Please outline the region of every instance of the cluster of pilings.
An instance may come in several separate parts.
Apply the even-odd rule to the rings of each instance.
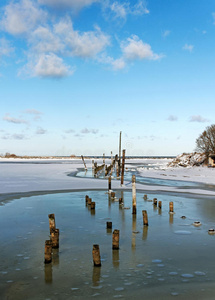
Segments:
[[[47,264],[52,262],[52,249],[58,249],[59,247],[59,229],[56,228],[55,220],[55,216],[54,214],[50,214],[48,215],[49,219],[50,239],[45,241],[45,258],[44,263]]]

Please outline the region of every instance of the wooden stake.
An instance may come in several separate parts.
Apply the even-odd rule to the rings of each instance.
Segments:
[[[95,202],[91,202],[91,210],[95,210]]]
[[[100,267],[101,265],[100,252],[99,245],[95,244],[94,243],[92,252],[94,265],[96,267]]]
[[[172,213],[174,212],[173,206],[173,202],[169,202],[169,212]]]
[[[136,180],[135,175],[132,175],[132,214],[136,214]]]
[[[157,198],[154,198],[153,201],[154,206],[157,206]]]
[[[107,228],[106,226],[107,229],[112,229],[112,222],[108,221],[106,224]]]
[[[114,199],[115,197],[115,192],[111,192],[111,198]]]
[[[110,193],[111,190],[111,176],[109,176],[108,181],[108,189]]]
[[[105,153],[103,153],[103,163],[105,166]]]
[[[142,210],[143,220],[143,224],[144,226],[148,226],[148,218],[147,211],[146,210]]]
[[[124,179],[124,172],[125,158],[125,150],[123,149],[122,163],[121,178],[121,185],[123,185]]]
[[[45,243],[45,258],[44,263],[46,264],[51,263],[52,259],[52,242],[50,240],[46,240]]]
[[[113,231],[112,240],[112,249],[117,250],[119,249],[119,233],[120,231],[116,229]]]
[[[51,235],[52,230],[55,230],[56,229],[55,220],[55,215],[54,214],[50,214],[48,215],[49,219],[49,223],[50,233]]]
[[[87,194],[85,197],[86,205],[88,205],[89,197]]]
[[[146,202],[147,199],[147,195],[145,194],[143,198]]]
[[[163,208],[162,207],[162,201],[159,201],[158,204],[159,209]]]
[[[88,205],[91,206],[92,199],[90,198],[88,198]]]
[[[53,229],[51,233],[51,237],[52,247],[54,249],[58,249],[59,247],[59,229]]]
[[[84,164],[85,169],[87,172],[87,169],[84,159],[83,155],[81,155],[82,160]]]

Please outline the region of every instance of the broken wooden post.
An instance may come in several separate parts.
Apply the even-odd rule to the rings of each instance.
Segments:
[[[105,153],[103,153],[103,163],[105,166]]]
[[[85,196],[86,206],[88,205],[89,197],[88,195]]]
[[[46,264],[51,263],[52,259],[52,242],[50,240],[46,240],[45,243],[45,258],[44,263]]]
[[[119,230],[115,229],[113,232],[112,239],[112,249],[117,250],[119,249]]]
[[[87,172],[87,169],[84,159],[83,155],[81,155],[82,160],[84,164],[85,169]]]
[[[51,232],[51,236],[52,248],[54,249],[58,249],[59,247],[59,229],[53,229]]]
[[[121,198],[119,198],[119,205],[122,205],[123,203],[123,199]]]
[[[95,202],[91,202],[91,210],[95,210]]]
[[[49,223],[50,233],[51,235],[51,231],[54,229],[56,229],[55,220],[55,215],[54,214],[50,214],[48,215],[49,219]]]
[[[94,243],[92,252],[94,265],[96,267],[100,267],[101,265],[100,252],[99,245],[95,244]]]
[[[157,198],[154,198],[153,201],[153,205],[156,206],[157,206]]]
[[[106,228],[108,229],[112,229],[112,222],[108,221],[106,224]]]
[[[110,194],[111,188],[111,176],[109,176],[108,181],[108,191]]]
[[[148,226],[148,218],[147,211],[146,210],[142,210],[143,220],[143,224],[144,226]]]
[[[159,209],[163,208],[162,207],[162,201],[159,201],[158,204]]]
[[[136,214],[136,180],[135,175],[132,175],[132,214]]]
[[[91,206],[92,199],[90,198],[88,198],[88,206]]]
[[[94,168],[94,160],[92,160],[92,171]]]
[[[173,206],[173,202],[169,202],[169,213],[173,213],[174,211]]]
[[[125,158],[125,150],[123,149],[122,163],[121,178],[121,185],[123,185],[124,179],[124,172]]]
[[[147,199],[147,195],[145,194],[143,198],[146,202]]]
[[[111,196],[112,200],[115,198],[115,192],[111,192]]]

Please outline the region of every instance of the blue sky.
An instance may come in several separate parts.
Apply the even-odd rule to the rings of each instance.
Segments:
[[[196,139],[204,129],[214,123],[215,97],[215,0],[150,0],[146,1],[136,0],[128,1],[116,0],[22,0],[18,1],[2,0],[0,5],[0,91],[1,103],[0,126],[0,155],[8,152],[20,155],[100,155],[118,152],[119,131],[122,131],[122,148],[126,150],[127,155],[176,155],[181,153],[194,151]]]

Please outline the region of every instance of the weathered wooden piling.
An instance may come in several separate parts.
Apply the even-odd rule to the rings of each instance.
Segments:
[[[119,205],[122,205],[123,203],[123,199],[121,198],[119,198]]]
[[[148,197],[147,197],[146,193],[143,198],[145,201],[146,201]]]
[[[105,153],[103,153],[103,163],[105,166]]]
[[[85,198],[86,205],[88,205],[89,197],[90,196],[86,195]]]
[[[88,206],[91,206],[92,199],[90,198],[88,198]]]
[[[56,229],[55,220],[55,215],[54,214],[50,214],[48,215],[49,219],[49,223],[50,233],[51,235],[52,230],[55,229]]]
[[[162,207],[162,201],[159,201],[158,204],[159,209],[163,208]]]
[[[132,175],[132,214],[136,214],[136,179],[135,175]]]
[[[96,267],[100,267],[101,265],[100,252],[99,245],[95,244],[94,243],[92,252],[94,265]]]
[[[121,178],[121,185],[123,185],[124,179],[124,173],[125,159],[125,149],[123,149],[122,162]]]
[[[173,202],[169,202],[169,213],[174,213],[173,204]]]
[[[147,211],[146,210],[142,210],[143,220],[143,224],[144,226],[148,226],[148,218]]]
[[[46,264],[51,263],[52,259],[52,244],[51,240],[46,240],[45,243],[45,254],[44,252],[45,256],[44,263]]]
[[[111,198],[114,199],[115,197],[115,192],[111,192]]]
[[[111,189],[111,176],[109,176],[108,181],[108,190],[110,193]]]
[[[58,249],[59,247],[59,229],[53,229],[51,232],[51,238],[52,248],[54,249]]]
[[[92,160],[92,170],[94,170],[94,160]]]
[[[106,224],[106,228],[108,229],[112,229],[112,222],[108,221]]]
[[[119,233],[120,231],[116,229],[113,231],[112,240],[112,249],[114,250],[118,250],[119,248]]]
[[[96,203],[95,202],[91,202],[91,210],[95,210],[95,207]]]
[[[157,206],[157,198],[154,198],[153,201],[153,205],[156,206]]]
[[[86,171],[87,171],[87,167],[85,163],[83,155],[81,155],[82,160]]]

